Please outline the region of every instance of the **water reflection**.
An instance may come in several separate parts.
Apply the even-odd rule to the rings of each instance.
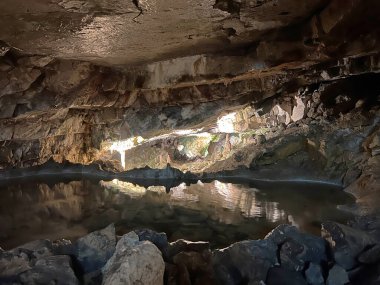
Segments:
[[[261,238],[276,225],[282,223],[292,223],[307,231],[319,233],[319,221],[327,219],[343,221],[348,217],[336,209],[336,204],[345,204],[351,202],[351,198],[338,189],[319,185],[281,184],[260,185],[228,183],[217,181],[206,183],[199,182],[188,186],[184,183],[172,188],[167,194],[164,186],[155,186],[143,187],[119,180],[105,181],[92,181],[87,179],[75,181],[24,181],[0,186],[0,246],[10,248],[31,240],[42,238],[58,239],[63,237],[73,239],[92,231],[103,227],[112,222],[116,223],[119,234],[138,228],[146,227],[166,232],[171,240],[182,238],[193,240],[210,240],[213,246],[224,246],[236,241],[248,238]]]

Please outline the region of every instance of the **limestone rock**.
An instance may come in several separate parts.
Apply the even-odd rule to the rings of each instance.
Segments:
[[[0,283],[9,280],[16,280],[19,274],[28,270],[32,267],[30,260],[29,252],[24,250],[19,250],[16,252],[8,252],[6,251],[0,252]]]
[[[296,100],[296,104],[294,108],[293,107],[292,115],[291,117],[294,122],[298,121],[304,118],[305,114],[305,105],[302,100],[302,99],[296,96],[295,98]]]
[[[201,253],[206,250],[206,251],[210,249],[210,247],[209,242],[205,242],[201,241],[195,242],[180,239],[176,241],[169,244],[167,251],[167,255],[169,259],[170,259],[176,255],[181,252],[196,252]]]
[[[74,244],[75,250],[75,256],[80,266],[84,273],[87,273],[101,269],[105,265],[108,260],[113,254],[115,250],[116,241],[115,228],[113,224],[101,230],[93,232],[81,238]]]
[[[216,250],[213,253],[213,266],[215,274],[215,278],[222,284],[239,284],[243,281],[252,284],[257,284],[261,281],[265,281],[266,279],[268,270],[277,263],[277,259],[276,254],[277,248],[276,244],[269,240],[260,240],[256,241],[244,241],[236,243],[224,249]]]
[[[348,275],[346,271],[341,267],[339,265],[335,265],[330,269],[329,274],[326,283],[328,285],[343,285],[348,283],[349,281]]]
[[[311,263],[310,264],[308,268],[305,272],[307,282],[312,285],[319,285],[324,284],[323,272],[321,267],[319,264]]]
[[[300,273],[282,268],[275,267],[270,269],[269,268],[268,275],[266,281],[266,285],[306,285],[308,284],[301,274]]]
[[[357,259],[360,254],[367,248],[376,244],[377,243],[376,239],[369,235],[365,232],[337,223],[333,222],[326,222],[322,224],[322,236],[326,239],[330,246],[332,250],[334,257],[336,263],[340,266],[347,270],[351,269],[358,265]]]
[[[0,97],[3,95],[12,94],[20,92],[27,90],[36,79],[41,75],[41,71],[37,69],[33,68],[31,68],[19,67],[14,69],[9,72],[9,82],[0,92]]]
[[[323,239],[312,235],[300,232],[296,227],[289,225],[280,225],[269,233],[265,238],[266,239],[270,240],[281,247],[280,252],[280,258],[281,266],[291,270],[300,271],[304,269],[306,263],[313,262],[317,264],[321,263],[323,261],[327,261],[326,248],[326,244]]]
[[[38,258],[50,256],[53,254],[53,249],[52,242],[49,240],[44,239],[46,240],[39,240],[33,241],[17,247],[17,248],[12,250],[14,253],[14,251],[23,250],[28,250],[32,252],[31,254],[33,258],[40,259]]]
[[[376,263],[380,261],[380,244],[378,244],[366,250],[358,256],[358,261],[365,264],[372,264]]]
[[[41,284],[73,285],[80,284],[74,273],[74,272],[71,266],[71,260],[69,256],[62,255],[58,256],[51,256],[42,258],[37,261],[33,267],[33,268],[25,272],[21,273],[19,277],[20,281],[24,284],[36,285]]]
[[[156,245],[161,251],[164,251],[169,246],[166,233],[163,232],[159,233],[149,229],[142,229],[140,230],[135,230],[135,232],[138,236],[140,241],[149,241]]]
[[[139,284],[156,285],[163,284],[163,276],[165,268],[165,264],[162,258],[161,253],[155,245],[148,241],[139,241],[139,238],[135,232],[130,232],[122,237],[117,243],[115,252],[102,269],[103,275],[103,284],[113,284],[117,285],[128,284]]]

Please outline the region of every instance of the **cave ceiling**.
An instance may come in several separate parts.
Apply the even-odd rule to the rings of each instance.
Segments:
[[[310,43],[317,38],[322,39],[325,35],[326,44],[331,44],[343,34],[346,39],[350,38],[347,32],[358,38],[366,28],[375,33],[377,29],[379,2],[370,0],[364,1],[350,0],[346,1],[310,0],[253,0],[249,1],[223,0],[91,0],[84,1],[76,0],[1,0],[0,5],[0,39],[6,44],[20,50],[23,54],[48,55],[57,58],[90,61],[106,65],[114,65],[137,64],[196,54],[228,52],[232,50],[255,48],[259,42],[276,40],[296,42],[300,40]],[[363,25],[363,18],[356,22],[355,13],[366,10],[368,24]],[[355,25],[352,30],[349,25]],[[330,53],[336,51],[336,46]],[[313,50],[314,46],[307,48]]]

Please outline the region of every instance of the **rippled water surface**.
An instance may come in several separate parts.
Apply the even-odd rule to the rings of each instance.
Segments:
[[[118,234],[122,234],[136,228],[148,228],[166,232],[170,241],[182,238],[193,240],[210,240],[212,247],[222,247],[237,241],[249,238],[262,238],[277,225],[283,223],[291,223],[306,231],[319,234],[321,221],[329,219],[343,222],[350,217],[337,209],[337,205],[353,203],[353,199],[340,189],[331,186],[296,183],[228,183],[216,181],[205,183],[199,182],[188,186],[184,183],[170,189],[168,194],[163,186],[143,187],[119,180],[107,181],[99,181],[83,179],[59,181],[52,179],[39,180],[27,179],[0,184],[0,246],[7,249],[35,239],[44,238],[54,239],[63,238],[75,239],[91,231],[99,229],[111,223],[116,223]]]

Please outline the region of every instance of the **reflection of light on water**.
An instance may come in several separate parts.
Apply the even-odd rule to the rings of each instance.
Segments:
[[[100,185],[108,189],[112,189],[117,190],[131,197],[139,197],[144,196],[146,192],[146,188],[127,182],[121,181],[117,179],[113,179],[112,181],[100,181]]]
[[[216,193],[222,196],[223,200],[224,206],[230,209],[234,209],[236,205],[236,201],[240,200],[236,197],[240,194],[241,194],[241,190],[236,188],[236,186],[230,183],[223,183],[219,181],[215,180],[214,183],[216,191]]]
[[[175,200],[188,201],[195,202],[199,201],[199,199],[198,195],[188,194],[190,193],[185,193],[185,191],[187,188],[186,184],[185,183],[181,183],[180,185],[176,187],[172,187],[169,194],[170,194],[170,198],[171,200]]]
[[[140,137],[142,136],[138,136],[126,140],[118,141],[113,142],[110,148],[111,153],[112,152],[115,151],[119,152],[119,153],[121,157],[121,164],[125,169],[125,151],[133,148],[137,145],[144,141],[144,138]]]
[[[226,223],[232,223],[237,212],[241,217],[249,218],[262,217],[266,219],[270,222],[277,222],[282,220],[286,220],[287,216],[283,210],[279,209],[277,202],[265,201],[260,201],[257,197],[259,190],[254,188],[249,190],[239,185],[228,183],[223,183],[217,180],[209,184],[204,184],[200,181],[193,185],[188,186],[184,183],[172,188],[166,197],[165,186],[150,186],[146,188],[116,179],[108,182],[101,181],[101,185],[109,189],[115,189],[133,198],[141,198],[150,192],[165,193],[164,197],[166,202],[172,205],[184,205],[189,208],[194,208],[202,212],[217,211],[212,215],[216,214],[216,218]],[[227,212],[223,211],[226,209],[230,210]],[[208,187],[212,185],[215,187]]]
[[[234,125],[234,123],[236,119],[236,112],[235,112],[228,114],[218,119],[217,124],[218,131],[224,133],[231,133],[235,132]]]
[[[149,191],[159,193],[166,193],[166,190],[165,186],[150,186],[146,189]]]
[[[214,181],[215,189],[216,191],[212,194],[222,196],[222,206],[231,210],[239,209],[242,215],[249,218],[258,217],[264,217],[272,222],[276,222],[285,218],[285,211],[278,209],[278,203],[276,202],[258,201],[256,198],[256,194],[259,190],[254,188],[250,191],[245,191],[236,185],[229,183],[223,183],[218,180]]]
[[[285,212],[282,210],[278,209],[278,203],[276,202],[272,202],[262,201],[264,202],[257,201],[256,203],[252,205],[251,209],[248,210],[250,211],[244,211],[242,212],[243,216],[250,217],[264,217],[271,222],[277,222],[281,220],[284,220],[286,216]]]

